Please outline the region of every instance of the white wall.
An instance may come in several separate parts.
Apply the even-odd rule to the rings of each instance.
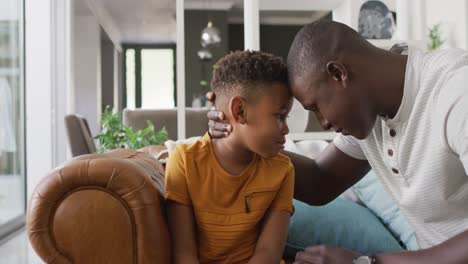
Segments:
[[[98,23],[94,16],[75,16],[74,23],[73,43],[74,47],[73,55],[74,61],[74,108],[72,111],[83,116],[87,119],[92,134],[96,135],[99,131],[100,100],[101,83],[100,56],[100,28]]]
[[[332,10],[332,16],[333,20],[347,25],[357,31],[358,29],[358,21],[359,11],[360,7],[364,1],[365,0],[343,0],[337,7]]]
[[[41,177],[45,175],[52,167],[52,119],[51,110],[52,106],[51,53],[51,0],[45,0],[41,1],[33,0],[25,0],[25,11],[26,23],[25,22],[26,47],[26,114],[27,178],[28,200],[33,188],[37,185]]]
[[[466,49],[468,48],[468,0],[452,0],[448,1],[432,0],[387,0],[383,3],[386,3],[390,10],[397,12],[397,21],[398,19],[399,8],[404,8],[403,12],[407,14],[406,19],[400,17],[400,25],[397,24],[397,28],[403,26],[404,34],[407,38],[396,37],[397,40],[406,40],[415,41],[424,46],[428,39],[428,28],[440,22],[442,23],[443,38],[447,39],[446,47],[456,47]],[[357,30],[359,10],[365,0],[342,0],[341,4],[336,7],[333,11],[333,19],[347,24]]]
[[[456,47],[466,49],[468,48],[468,36],[467,31],[468,27],[467,22],[467,11],[467,0],[452,0],[448,1],[432,0],[426,0],[426,9],[427,13],[426,20],[427,25],[426,30],[426,36],[427,34],[427,29],[440,22],[442,23],[443,38],[447,39],[445,47]]]
[[[64,123],[64,116],[68,113],[71,93],[71,73],[72,69],[70,52],[71,48],[70,36],[71,26],[71,16],[72,8],[69,0],[25,0],[25,31],[26,45],[25,49],[26,59],[25,65],[26,71],[25,80],[26,100],[26,152],[27,186],[28,200],[32,191],[40,180],[44,176],[53,168],[57,166],[67,159],[66,155],[68,143],[66,137]]]
[[[91,131],[95,135],[99,130],[98,117],[100,113],[100,93],[101,89],[100,68],[100,29],[96,18],[91,15],[74,17],[72,1],[82,0],[25,0],[25,29],[26,45],[25,49],[26,59],[25,65],[26,69],[26,149],[27,187],[28,201],[33,190],[40,180],[44,176],[53,168],[58,166],[69,158],[68,142],[64,124],[64,116],[69,113],[78,113],[83,115],[88,119]]]
[[[51,58],[52,62],[52,116],[53,120],[52,127],[53,127],[52,136],[54,144],[53,149],[53,163],[54,167],[64,163],[70,156],[67,134],[64,120],[66,115],[71,113],[72,108],[71,99],[73,95],[73,78],[72,74],[73,68],[72,63],[72,45],[71,38],[73,6],[71,4],[71,0],[54,0],[52,17],[54,22],[52,26]]]

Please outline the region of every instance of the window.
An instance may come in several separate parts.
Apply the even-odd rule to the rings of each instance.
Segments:
[[[126,107],[132,109],[136,108],[155,109],[160,109],[175,108],[175,45],[163,45],[151,46],[129,45],[125,47],[125,97]]]
[[[135,73],[136,75],[135,68],[135,49],[128,49],[125,53],[125,71],[126,85],[125,83],[126,90],[125,88],[126,94],[126,107],[133,109],[135,108],[135,89],[136,83],[135,85],[136,78]]]
[[[24,130],[24,82],[23,59],[24,54],[23,35],[24,26],[23,21],[23,1],[11,0],[5,0],[0,2],[0,240],[24,222],[24,218],[26,203],[25,155]]]

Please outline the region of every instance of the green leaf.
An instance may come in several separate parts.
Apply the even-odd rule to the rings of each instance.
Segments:
[[[97,153],[103,153],[112,149],[119,148],[124,148],[137,149],[154,144],[163,145],[168,137],[167,131],[163,127],[157,134],[154,129],[154,125],[149,121],[147,121],[147,127],[142,130],[136,130],[122,124],[120,115],[111,111],[110,107],[106,107],[105,111],[101,114],[101,132],[93,138],[98,141],[98,146]]]
[[[442,32],[440,28],[441,24],[439,23],[437,24],[436,24],[431,28],[429,28],[429,32],[428,36],[429,38],[428,49],[431,50],[435,50],[439,48],[444,44],[445,40],[444,40],[441,38]]]

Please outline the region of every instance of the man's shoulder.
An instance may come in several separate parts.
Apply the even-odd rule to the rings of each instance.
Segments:
[[[468,65],[468,52],[464,50],[456,48],[452,48],[448,49],[439,50],[435,51],[423,52],[421,57],[422,67],[426,73],[430,73],[439,74],[443,71],[446,72],[450,72],[455,70],[461,67]]]
[[[444,83],[441,86],[439,94],[441,94],[444,96],[438,96],[436,100],[436,105],[435,110],[437,114],[445,120],[447,114],[452,113],[457,111],[453,111],[454,106],[458,104],[465,106],[468,99],[468,91],[466,88],[468,81],[468,64],[451,72]],[[468,108],[462,107],[466,110]]]
[[[426,98],[433,98],[435,101],[430,101],[437,105],[441,103],[445,104],[451,100],[449,95],[461,87],[454,85],[454,80],[460,83],[459,79],[463,79],[462,83],[466,83],[467,78],[468,60],[468,52],[460,49],[446,49],[436,51],[424,52],[420,50],[413,50],[413,61],[410,65],[411,68],[407,71],[411,86],[409,94],[409,98],[418,97],[422,100],[416,100],[415,104],[413,104],[413,108],[419,105],[425,106],[429,102]]]

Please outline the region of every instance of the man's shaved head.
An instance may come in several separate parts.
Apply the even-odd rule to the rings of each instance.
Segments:
[[[307,74],[313,72],[316,74],[323,73],[327,62],[335,60],[344,52],[362,53],[364,51],[373,46],[359,35],[355,30],[344,24],[333,21],[323,20],[319,20],[303,27],[296,36],[292,44],[288,55],[287,62],[288,69],[291,82],[296,79],[302,78]]]
[[[289,80],[293,96],[302,104],[304,108],[314,112],[323,129],[333,129],[344,134],[349,134],[361,139],[365,138],[372,129],[379,111],[375,103],[369,99],[375,96],[376,87],[380,85],[380,79],[384,76],[375,76],[380,72],[388,72],[388,70],[375,71],[376,68],[380,68],[383,61],[390,63],[395,60],[390,53],[373,46],[351,28],[338,22],[321,20],[304,26],[297,34],[289,51],[287,63]]]

